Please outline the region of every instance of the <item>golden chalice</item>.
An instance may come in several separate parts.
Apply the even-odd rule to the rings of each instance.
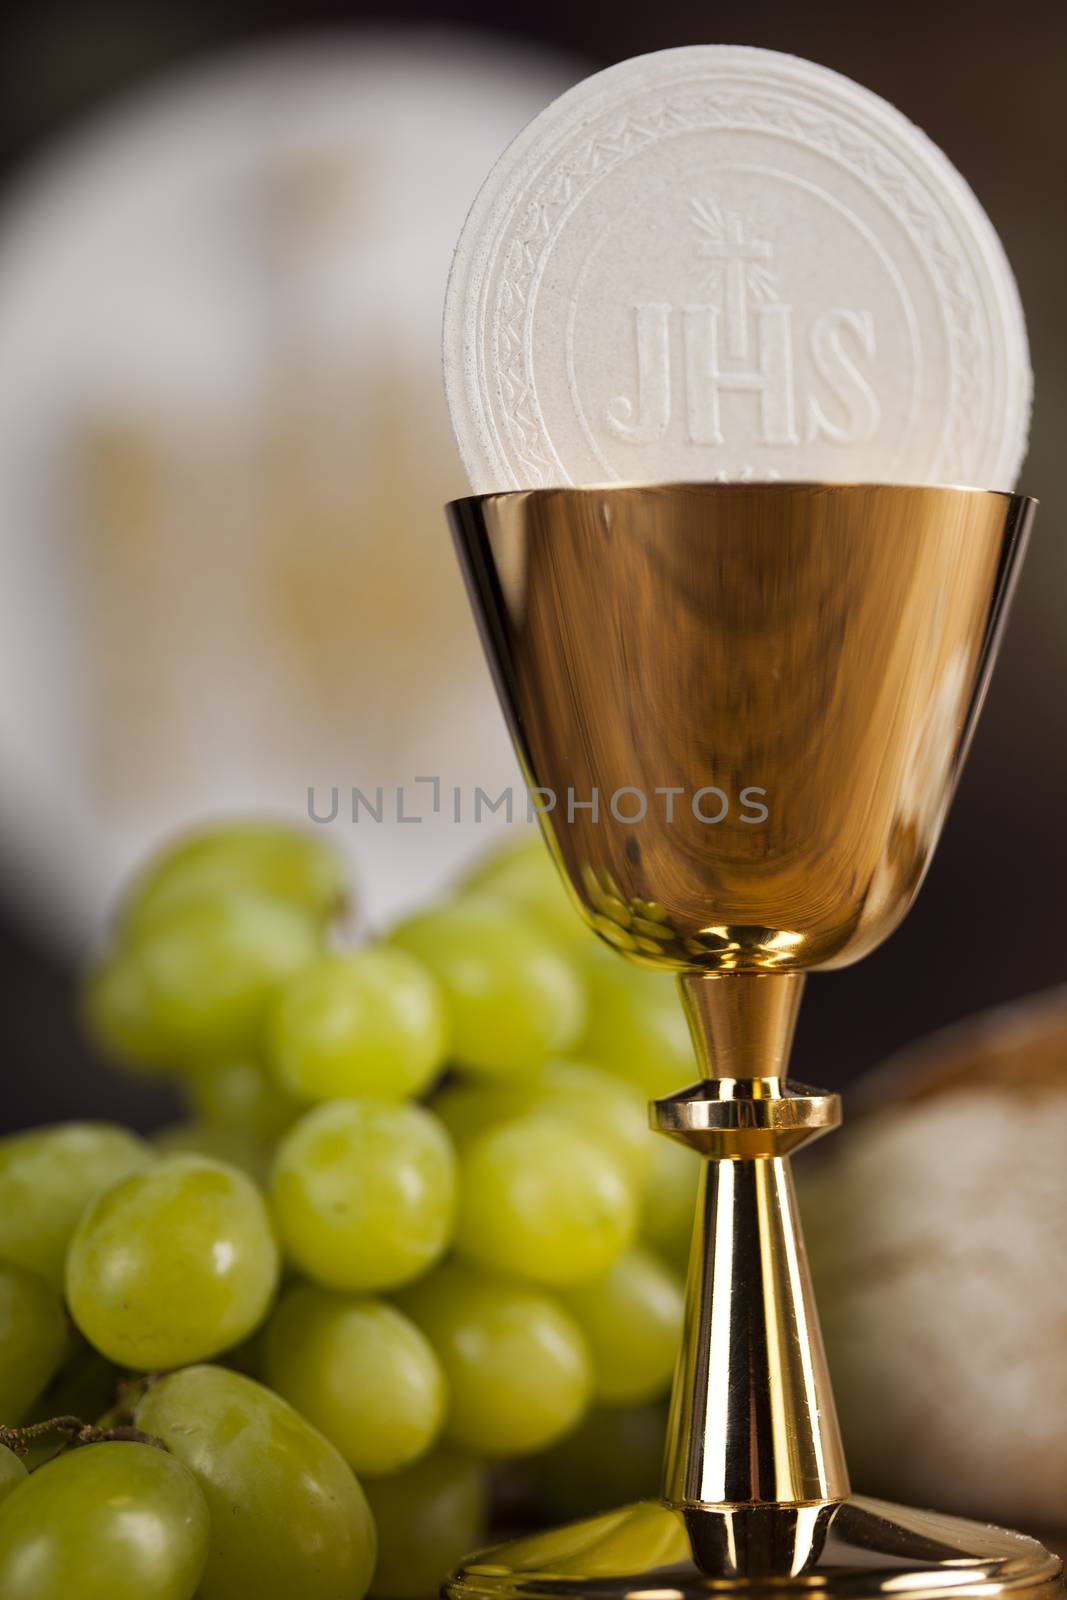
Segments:
[[[840,1122],[838,1096],[787,1081],[788,1056],[805,972],[850,964],[880,943],[904,917],[930,860],[983,699],[1033,509],[1023,497],[957,488],[865,485],[655,484],[510,492],[461,500],[449,509],[474,611],[544,835],[582,916],[626,957],[676,971],[703,1075],[700,1083],[651,1107],[652,1126],[705,1157],[689,1273],[686,1321],[672,1401],[661,1498],[473,1555],[445,1586],[449,1597],[626,1596],[663,1600],[755,1589],[776,1595],[907,1596],[910,1600],[1062,1592],[1062,1565],[1031,1538],[928,1512],[905,1509],[851,1494],[793,1194],[790,1153]]]

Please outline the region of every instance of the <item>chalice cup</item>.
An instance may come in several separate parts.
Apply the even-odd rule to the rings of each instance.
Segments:
[[[579,1596],[665,1600],[757,1590],[778,1595],[905,1596],[912,1600],[1062,1592],[1062,1564],[1031,1538],[952,1517],[899,1507],[851,1493],[794,1197],[790,1154],[840,1122],[839,1096],[787,1080],[788,1055],[806,972],[848,965],[878,945],[900,922],[921,882],[954,789],[987,685],[1034,506],[1023,497],[947,486],[665,483],[520,491],[467,498],[449,507],[455,541],[492,673],[547,844],[585,921],[626,958],[677,972],[702,1079],[649,1108],[652,1127],[703,1157],[682,1341],[672,1396],[661,1497],[471,1555],[444,1586],[450,1600]]]

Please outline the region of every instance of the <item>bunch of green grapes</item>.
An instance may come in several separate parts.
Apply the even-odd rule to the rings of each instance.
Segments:
[[[188,1117],[148,1139],[109,1124],[65,1124],[0,1139],[0,1592],[7,1600],[198,1599],[325,1600],[423,1600],[466,1552],[487,1540],[496,1463],[520,1461],[526,1475],[581,1482],[582,1511],[597,1493],[593,1440],[646,1433],[671,1380],[681,1320],[681,1280],[699,1163],[685,1150],[648,1134],[645,1098],[679,1088],[693,1076],[693,1058],[670,979],[629,967],[582,928],[539,840],[495,856],[453,894],[370,942],[344,942],[345,876],[321,836],[271,822],[207,828],[167,849],[135,878],[85,987],[86,1024],[104,1052],[131,1069],[169,1073],[185,1095]]]

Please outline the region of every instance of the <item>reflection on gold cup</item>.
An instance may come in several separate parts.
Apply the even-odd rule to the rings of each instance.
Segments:
[[[1033,508],[1025,498],[949,487],[660,484],[512,492],[457,501],[450,510],[457,547],[497,688],[547,841],[584,919],[628,958],[678,971],[703,1081],[652,1106],[652,1125],[705,1157],[689,1278],[686,1325],[673,1393],[662,1500],[473,1557],[450,1581],[449,1595],[687,1595],[766,1586],[861,1595],[1058,1594],[1061,1565],[1031,1539],[851,1496],[793,1195],[789,1153],[838,1123],[838,1097],[785,1082],[788,1056],[804,972],[853,962],[891,933],[914,898],[942,825],[987,683]]]
[[[649,963],[708,971],[794,971],[842,965],[867,953],[897,925],[918,888],[940,828],[990,671],[999,622],[1026,535],[1032,503],[1013,496],[947,488],[698,484],[519,492],[459,501],[451,509],[464,570],[527,782],[555,799],[542,824],[584,915],[612,944]]]

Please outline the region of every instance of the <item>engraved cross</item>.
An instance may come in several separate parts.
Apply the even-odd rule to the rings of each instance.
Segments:
[[[721,239],[702,239],[698,245],[698,253],[704,258],[723,263],[725,267],[725,302],[728,352],[732,357],[745,358],[748,354],[748,291],[747,262],[770,260],[772,252],[769,242],[747,238],[743,217],[737,213],[726,213]]]

